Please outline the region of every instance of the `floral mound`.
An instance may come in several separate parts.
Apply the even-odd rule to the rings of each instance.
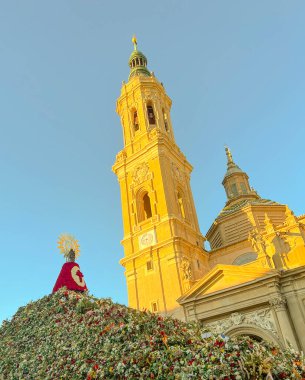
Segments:
[[[0,375],[6,380],[48,380],[136,379],[265,379],[300,379],[305,376],[304,359],[292,351],[283,352],[265,343],[258,343],[247,338],[224,340],[220,336],[205,334],[194,324],[187,324],[171,318],[165,318],[146,312],[139,312],[114,303],[108,299],[97,299],[91,296],[61,289],[57,292],[19,309],[11,321],[3,322],[0,332]]]

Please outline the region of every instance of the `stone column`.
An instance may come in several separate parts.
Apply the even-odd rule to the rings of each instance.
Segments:
[[[275,312],[279,325],[281,331],[280,332],[283,338],[284,343],[287,348],[291,344],[294,349],[298,350],[299,346],[296,339],[293,327],[288,314],[286,304],[286,298],[279,294],[272,298],[271,298],[269,302]]]

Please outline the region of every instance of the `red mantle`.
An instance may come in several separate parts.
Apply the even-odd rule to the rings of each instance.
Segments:
[[[62,287],[66,287],[70,290],[84,291],[88,290],[83,276],[81,272],[78,264],[74,262],[68,262],[63,265],[63,266],[57,280],[53,289],[53,293],[55,292]]]

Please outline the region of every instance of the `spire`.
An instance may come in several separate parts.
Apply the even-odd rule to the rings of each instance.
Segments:
[[[229,148],[225,145],[225,150],[227,158],[227,170],[224,177],[222,184],[224,185],[226,191],[227,197],[227,202],[228,204],[237,199],[248,197],[254,198],[258,198],[257,193],[250,187],[248,179],[248,175],[234,162],[232,154]]]
[[[137,76],[146,76],[150,77],[152,75],[151,74],[147,68],[147,59],[143,53],[138,50],[138,45],[136,36],[135,35],[132,37],[132,41],[134,48],[134,49],[129,59],[129,66],[130,68],[129,81],[132,77]]]
[[[234,163],[233,161],[232,154],[229,148],[230,147],[225,146],[226,155],[227,155],[228,164]]]
[[[237,166],[233,160],[232,154],[229,148],[230,147],[225,146],[225,150],[227,157],[227,171],[225,175],[225,177],[226,177],[234,173],[238,172],[242,173],[242,171],[239,167],[238,164]]]

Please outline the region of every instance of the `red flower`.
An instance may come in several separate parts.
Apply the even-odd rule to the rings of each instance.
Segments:
[[[214,346],[221,347],[222,347],[226,344],[225,343],[224,341],[220,341],[216,340],[214,344]]]

